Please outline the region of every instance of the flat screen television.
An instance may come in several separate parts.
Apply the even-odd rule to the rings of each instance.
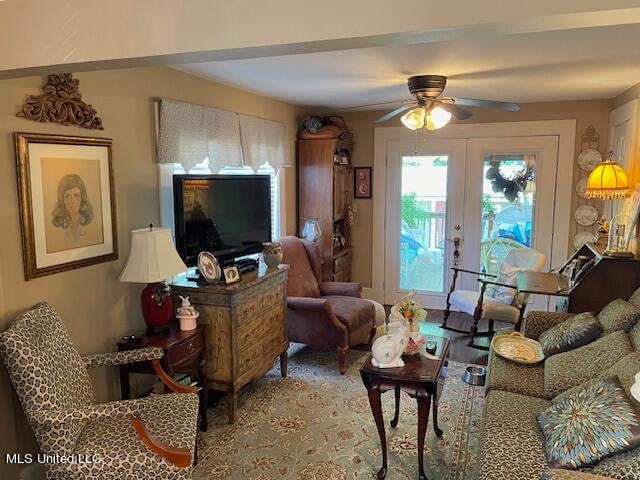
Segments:
[[[189,267],[195,266],[200,251],[208,251],[215,255],[220,263],[228,263],[237,257],[261,252],[263,243],[271,241],[271,200],[270,175],[173,175],[173,182],[176,246],[178,253]]]

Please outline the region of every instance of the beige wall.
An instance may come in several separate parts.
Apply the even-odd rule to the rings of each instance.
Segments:
[[[158,193],[152,97],[166,97],[250,114],[287,123],[291,137],[291,156],[295,151],[294,145],[298,108],[291,105],[204,80],[169,68],[158,67],[77,74],[83,98],[95,107],[103,120],[105,131],[90,131],[79,128],[41,124],[16,117],[15,113],[29,94],[40,93],[44,78],[36,77],[0,81],[0,223],[2,230],[0,237],[0,332],[17,313],[42,300],[50,302],[61,314],[71,335],[81,354],[113,351],[117,338],[143,327],[138,298],[141,286],[119,283],[118,276],[128,256],[130,245],[130,230],[159,221]],[[113,160],[120,255],[119,260],[48,276],[24,282],[13,135],[15,131],[106,137],[113,139]],[[0,368],[0,452],[12,451],[23,452],[34,445],[5,371]],[[95,372],[96,393],[99,400],[119,398],[116,368]],[[295,170],[289,167],[286,172],[287,233],[295,232]],[[3,457],[0,461],[0,475],[6,467]]]
[[[462,123],[478,123],[570,119],[577,119],[576,144],[576,156],[581,150],[580,138],[590,124],[594,126],[600,135],[600,153],[606,153],[608,129],[608,117],[612,104],[612,100],[594,100],[591,101],[522,104],[520,112],[505,112],[487,109],[476,109],[473,118]],[[371,271],[372,261],[384,261],[384,259],[372,259],[372,232],[373,200],[355,199],[356,217],[353,236],[355,248],[353,271],[354,281],[360,282],[366,287],[371,287]],[[353,157],[353,163],[357,166],[372,166],[374,155],[373,149],[374,127],[381,126],[401,126],[399,118],[382,124],[371,123],[386,112],[376,111],[342,113],[349,127],[355,133],[356,146]],[[572,205],[572,213],[579,204],[588,202],[576,196],[574,187],[581,175],[587,174],[580,171],[574,158],[574,179],[558,179],[573,188]],[[572,221],[569,244],[578,229],[585,229],[578,226]],[[379,193],[374,191],[374,196]]]

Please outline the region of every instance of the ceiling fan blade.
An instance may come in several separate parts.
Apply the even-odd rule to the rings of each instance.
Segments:
[[[478,107],[482,107],[500,109],[511,111],[520,111],[520,105],[516,103],[486,100],[467,98],[459,98],[455,97],[454,100],[456,104],[460,105]]]
[[[415,100],[394,100],[396,101],[391,101],[375,103],[365,104],[353,105],[344,107],[340,107],[340,110],[354,110],[365,109],[371,107],[381,106],[388,105],[398,105],[402,104],[403,105],[409,103],[415,103]]]
[[[411,108],[417,104],[413,103],[415,104],[411,104],[403,105],[400,107],[389,112],[376,120],[374,123],[381,123],[391,119],[392,118],[398,115]]]
[[[465,120],[473,116],[473,113],[470,111],[462,108],[452,103],[448,103],[437,101],[438,106],[444,110],[452,114],[456,119],[461,120]]]

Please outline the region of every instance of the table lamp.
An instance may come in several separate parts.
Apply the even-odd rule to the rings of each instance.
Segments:
[[[606,200],[621,199],[628,198],[631,194],[628,184],[627,175],[623,168],[619,166],[613,157],[613,152],[609,152],[606,160],[602,162],[593,169],[588,178],[587,187],[585,194],[586,198]],[[624,232],[624,225],[620,224],[620,220],[617,216],[616,225],[611,225],[603,214],[603,216],[599,223],[598,235],[598,239],[603,236],[608,236],[608,242],[605,254],[610,255],[614,253],[618,256],[628,256],[630,253],[617,242],[615,248],[612,247],[612,233],[617,238],[619,235],[620,231]],[[613,205],[611,205],[611,218],[613,215]],[[615,220],[612,218],[611,223]]]
[[[148,333],[155,336],[169,331],[172,308],[171,292],[169,286],[164,283],[165,279],[186,271],[187,267],[179,256],[175,248],[170,228],[155,228],[152,224],[148,228],[133,230],[131,239],[131,249],[127,263],[120,276],[120,282],[144,283],[148,285],[141,291],[141,306]]]

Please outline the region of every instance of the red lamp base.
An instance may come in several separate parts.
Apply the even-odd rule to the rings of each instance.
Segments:
[[[159,335],[169,332],[172,309],[171,292],[169,287],[162,282],[148,284],[141,292],[141,304],[144,320],[147,325],[147,332],[151,335]]]

